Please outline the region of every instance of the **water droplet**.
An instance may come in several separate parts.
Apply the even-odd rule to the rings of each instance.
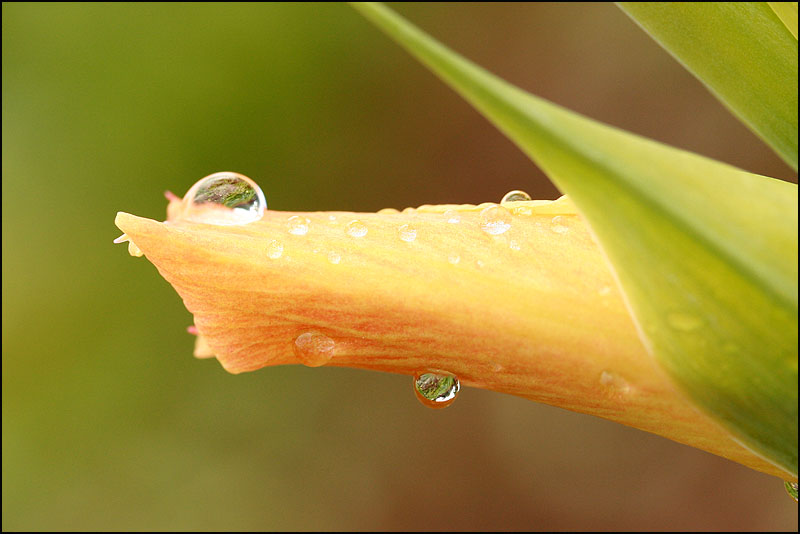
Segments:
[[[480,216],[480,224],[483,231],[491,235],[498,235],[503,233],[510,229],[512,217],[510,212],[505,208],[501,206],[490,206],[481,211]]]
[[[479,268],[483,268],[485,264],[484,261],[480,260],[476,260],[475,263],[476,267]]]
[[[509,243],[509,248],[511,248],[513,250],[519,251],[521,248],[520,244],[515,240],[510,240]]]
[[[367,234],[368,230],[365,224],[358,220],[354,220],[347,224],[346,230],[347,234],[353,237],[359,238],[364,236]]]
[[[793,498],[795,502],[798,502],[798,482],[792,482],[786,481],[784,484],[785,488],[789,495]]]
[[[415,227],[409,224],[405,224],[398,227],[398,232],[400,239],[406,242],[412,242],[416,239],[417,235],[417,231]]]
[[[513,202],[520,201],[530,201],[531,197],[526,192],[519,190],[514,190],[509,192],[502,198],[501,203]]]
[[[241,225],[253,222],[262,218],[267,205],[264,195],[259,186],[251,179],[238,173],[228,172],[219,172],[208,176],[195,183],[186,194],[184,198],[184,210],[182,214],[183,219],[204,223],[219,225]]]
[[[341,258],[340,254],[335,251],[330,251],[327,256],[329,262],[333,264],[339,264],[341,260]]]
[[[448,262],[454,265],[458,264],[460,261],[460,256],[457,254],[452,254],[448,256]]]
[[[628,393],[630,390],[630,386],[626,380],[617,374],[607,371],[603,371],[600,376],[600,383],[605,386],[621,393]]]
[[[310,221],[306,217],[296,215],[289,218],[287,222],[287,226],[289,234],[300,235],[304,235],[308,232]]]
[[[294,344],[294,350],[296,355],[304,365],[311,367],[318,367],[324,365],[329,362],[333,355],[335,343],[332,339],[325,335],[318,332],[306,332],[296,338]]]
[[[417,398],[426,406],[432,408],[443,408],[450,405],[455,399],[460,389],[460,383],[456,377],[451,375],[434,373],[429,372],[416,375],[414,379],[414,388]]]
[[[459,213],[455,210],[449,209],[444,212],[444,217],[446,218],[447,222],[453,224],[457,224],[461,221],[461,217]]]
[[[380,210],[376,213],[381,214],[399,214],[400,212],[399,210],[392,208],[385,208]]]
[[[611,287],[609,286],[602,286],[598,291],[599,295],[604,296],[610,294],[611,291]]]
[[[551,221],[551,230],[556,233],[563,234],[569,231],[569,227],[564,224],[566,222],[562,216],[555,216]]]
[[[416,213],[416,208],[410,207],[406,207],[408,208],[404,208],[402,211],[403,214],[412,214]]]
[[[337,218],[335,215],[329,215],[328,218],[329,221],[334,222],[338,219]]]
[[[697,329],[703,325],[703,321],[701,317],[682,312],[672,312],[667,315],[667,322],[674,329],[687,332]]]
[[[528,206],[520,206],[512,208],[512,212],[514,215],[521,216],[531,216],[533,212],[532,208]]]
[[[277,259],[281,257],[283,252],[284,247],[282,243],[276,240],[272,240],[267,246],[267,253],[269,257],[273,259]]]

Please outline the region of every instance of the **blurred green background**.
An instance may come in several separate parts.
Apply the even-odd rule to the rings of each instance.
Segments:
[[[373,210],[436,203],[497,202],[506,191],[522,187],[537,198],[556,198],[557,190],[509,141],[409,56],[344,4],[2,4],[2,469],[3,530],[613,530],[638,529],[795,530],[798,512],[779,480],[703,452],[615,423],[469,387],[444,411],[427,410],[413,396],[410,377],[346,369],[282,366],[233,377],[214,361],[192,358],[191,316],[152,265],[110,242],[120,234],[112,222],[117,210],[164,220],[166,188],[182,195],[197,179],[221,169],[242,172],[261,184],[272,210]],[[609,4],[441,4],[395,4],[397,10],[471,59],[532,92],[596,119],[760,173],[794,181],[794,173],[616,7]]]

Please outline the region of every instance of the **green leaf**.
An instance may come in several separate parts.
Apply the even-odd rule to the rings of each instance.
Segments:
[[[766,142],[794,169],[798,170],[798,76],[797,9],[794,3],[794,36],[769,4],[762,2],[621,2],[619,6],[663,47],[709,88],[714,95],[728,107],[730,111]],[[789,18],[790,8],[778,7]]]
[[[661,364],[698,405],[728,428],[744,444],[796,477],[797,469],[797,208],[796,185],[753,174],[704,157],[664,145],[591,120],[518,89],[449,50],[381,4],[356,2],[353,6],[414,55],[492,121],[548,174],[562,191],[569,194],[594,231],[617,276],[645,343]]]

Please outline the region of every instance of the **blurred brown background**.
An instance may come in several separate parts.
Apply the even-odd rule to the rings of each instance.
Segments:
[[[164,219],[164,189],[182,194],[198,179],[217,170],[239,171],[260,182],[272,210],[370,210],[435,203],[498,201],[507,190],[521,188],[540,199],[559,195],[538,169],[482,117],[397,46],[344,4],[2,4],[2,8],[3,496],[3,530],[795,530],[798,506],[786,495],[781,481],[700,451],[606,421],[469,387],[444,411],[427,410],[413,396],[409,377],[335,368],[276,367],[233,377],[215,362],[192,359],[191,315],[151,264],[112,244],[116,211]],[[602,121],[760,173],[794,181],[794,173],[616,7],[610,4],[395,4],[399,12],[456,50],[524,89]]]

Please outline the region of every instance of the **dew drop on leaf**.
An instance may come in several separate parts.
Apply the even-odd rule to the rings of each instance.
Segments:
[[[510,212],[505,208],[501,206],[489,206],[481,211],[480,216],[480,226],[483,231],[491,235],[498,235],[504,233],[511,228],[512,217]]]
[[[283,253],[283,248],[284,248],[282,243],[276,240],[272,240],[267,246],[267,255],[272,259],[277,259],[281,257]]]
[[[613,391],[624,394],[630,392],[630,385],[626,380],[617,374],[609,371],[603,371],[600,376],[600,384],[608,388]]]
[[[296,338],[294,344],[294,351],[299,360],[305,365],[309,367],[317,367],[322,366],[329,362],[333,355],[335,343],[332,339],[325,335],[318,332],[305,332]]]
[[[519,190],[514,190],[509,192],[502,198],[501,203],[513,202],[520,201],[530,201],[531,199],[530,195],[523,191]]]
[[[417,229],[413,226],[409,224],[402,224],[398,229],[398,234],[401,240],[407,242],[412,242],[416,239],[417,235]]]
[[[309,228],[310,220],[304,217],[295,215],[289,218],[287,222],[287,226],[289,234],[298,235],[304,235],[308,232]]]
[[[184,204],[182,218],[188,220],[196,222],[219,225],[241,225],[250,223],[261,219],[267,206],[266,200],[260,187],[251,179],[241,174],[230,172],[220,172],[209,175],[195,183],[186,194],[183,200]]]
[[[457,211],[450,209],[444,212],[444,217],[446,218],[447,222],[453,224],[457,224],[461,221],[461,217]]]
[[[528,206],[518,206],[513,208],[512,207],[512,212],[514,215],[523,216],[531,216],[533,212],[531,208]]]
[[[563,234],[569,231],[569,227],[565,223],[565,219],[561,216],[555,216],[551,221],[551,230],[556,233]]]
[[[703,325],[703,321],[701,317],[682,312],[672,312],[667,315],[667,322],[673,329],[685,332],[689,332],[698,329]]]
[[[455,399],[460,389],[460,382],[454,375],[427,372],[418,374],[414,377],[414,390],[417,397],[423,405],[432,408],[443,408],[450,405]]]
[[[367,234],[368,230],[365,224],[358,220],[354,220],[347,224],[346,230],[347,234],[353,237],[359,238],[364,236]]]

